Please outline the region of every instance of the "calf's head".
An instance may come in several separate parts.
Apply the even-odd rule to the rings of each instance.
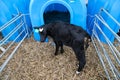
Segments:
[[[35,30],[36,28],[38,32],[39,30],[40,37],[40,41],[43,42],[45,41],[47,36],[47,32],[45,28],[43,27],[41,27],[37,28],[39,27],[34,27]]]

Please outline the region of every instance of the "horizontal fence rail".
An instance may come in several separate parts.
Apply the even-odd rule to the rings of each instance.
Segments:
[[[120,35],[119,37],[113,29],[112,31],[110,24],[109,26],[103,17],[102,17],[101,13],[97,14],[95,16],[94,22],[94,26],[92,32],[92,37],[91,35],[92,41],[92,42],[95,48],[97,53],[102,65],[105,72],[108,80],[119,80],[120,78],[120,45],[116,46],[116,44],[120,44]],[[102,29],[103,26],[101,26],[101,24],[105,26],[104,27],[108,29],[113,35],[115,38],[114,42],[112,43],[107,36],[108,35],[110,34],[105,34],[103,30]],[[101,9],[101,12],[104,12],[107,16],[108,17],[116,24],[120,27],[120,23],[111,15],[104,9]],[[103,39],[104,38],[106,43],[104,43],[101,41],[99,36],[100,34],[103,35]]]
[[[1,62],[3,63],[0,63],[0,74],[13,56],[21,44],[24,40],[26,38],[31,35],[30,34],[29,32],[30,32],[28,27],[26,23],[26,19],[25,16],[29,14],[19,14],[17,15],[5,24],[4,25],[0,27],[0,32],[1,32],[11,25],[13,25],[14,24],[15,25],[14,29],[13,29],[5,36],[0,40],[0,58]],[[9,40],[11,36],[15,35],[17,33],[19,34],[15,36],[14,40],[10,41],[12,40]],[[3,59],[3,57],[5,56],[8,55],[7,58]],[[14,48],[11,52],[10,49],[12,48]],[[20,39],[18,42],[17,39],[18,39],[20,38]],[[3,60],[5,61],[2,62],[2,60]],[[14,23],[18,23],[16,24]],[[16,44],[18,45],[15,45]],[[16,47],[13,47],[14,46]]]

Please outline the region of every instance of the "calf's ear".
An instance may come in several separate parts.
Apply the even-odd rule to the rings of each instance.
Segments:
[[[39,31],[42,32],[43,32],[44,29],[43,28],[39,28]]]

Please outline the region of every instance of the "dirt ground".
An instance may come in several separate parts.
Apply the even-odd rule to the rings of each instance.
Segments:
[[[75,73],[77,69],[77,60],[75,57],[74,53],[70,47],[64,46],[64,48],[65,52],[56,56],[53,54],[55,50],[55,46],[52,45],[51,42],[46,43],[42,43],[34,41],[33,38],[31,38],[25,40],[17,51],[13,58],[10,61],[7,65],[3,72],[0,75],[0,80],[107,80],[102,67],[99,60],[93,45],[91,41],[90,45],[86,51],[86,60],[87,62],[83,70],[78,76],[76,73]]]

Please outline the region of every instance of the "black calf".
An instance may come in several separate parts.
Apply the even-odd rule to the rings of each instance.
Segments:
[[[38,28],[34,28],[37,29],[38,29],[40,33],[41,38],[41,42],[44,42],[47,36],[48,36],[52,37],[54,42],[55,42],[56,47],[55,54],[56,56],[58,53],[59,47],[62,49],[60,50],[62,54],[64,52],[63,45],[63,44],[68,46],[72,47],[73,51],[74,50],[76,57],[77,58],[79,62],[79,66],[77,72],[78,73],[83,69],[86,63],[85,55],[85,51],[84,46],[84,44],[86,49],[88,46],[88,42],[89,40],[87,39],[90,39],[90,37],[81,27],[75,26],[75,25],[64,22],[58,21],[59,22],[50,23],[42,26]],[[86,38],[87,40],[85,40]]]

